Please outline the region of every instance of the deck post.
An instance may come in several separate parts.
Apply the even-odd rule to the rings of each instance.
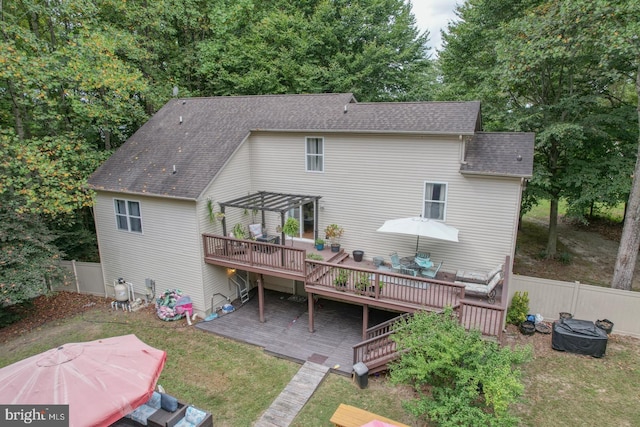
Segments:
[[[367,339],[367,335],[368,323],[369,312],[368,305],[364,303],[363,308],[363,322],[362,337],[363,341]]]
[[[264,295],[263,276],[264,275],[260,274],[257,279],[258,285],[258,289],[259,311],[259,318],[261,323],[265,323],[264,310]]]
[[[312,333],[314,332],[314,298],[313,293],[308,293],[308,311],[309,315],[308,324],[309,332]]]

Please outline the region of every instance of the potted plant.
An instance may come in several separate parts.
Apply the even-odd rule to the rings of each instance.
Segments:
[[[331,252],[339,252],[340,248],[340,244],[339,240],[341,236],[345,233],[343,228],[336,224],[330,224],[325,228],[325,232],[326,238],[330,240],[331,246]]]
[[[284,234],[292,238],[292,247],[293,245],[293,237],[297,237],[299,234],[299,223],[297,219],[292,217],[289,217],[286,221],[282,230]]]
[[[366,292],[371,290],[370,288],[372,287],[369,273],[365,273],[363,272],[358,275],[358,278],[355,284],[355,287],[358,292],[362,294]]]
[[[237,223],[234,227],[232,231],[233,235],[236,239],[240,239],[243,240],[247,238],[246,234],[247,234],[243,225],[239,223]]]
[[[324,249],[325,241],[325,240],[319,238],[315,240],[315,246],[316,250],[321,251]]]
[[[349,276],[348,271],[344,269],[340,269],[339,268],[338,273],[334,279],[334,286],[339,290],[343,291],[346,289]]]

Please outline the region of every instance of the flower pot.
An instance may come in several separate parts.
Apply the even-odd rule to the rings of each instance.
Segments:
[[[331,250],[332,252],[336,252],[336,253],[340,251],[340,244],[331,244]]]
[[[533,335],[535,332],[535,326],[534,322],[528,321],[524,321],[526,322],[522,322],[519,328],[522,334],[527,335]]]
[[[364,252],[361,250],[355,250],[354,249],[353,254],[354,261],[359,262],[361,262],[363,258]]]
[[[608,334],[610,334],[614,325],[611,321],[607,319],[602,319],[604,320],[596,320],[595,325],[599,328],[603,330]]]
[[[316,244],[315,246],[316,250],[321,251],[324,249],[324,244]]]

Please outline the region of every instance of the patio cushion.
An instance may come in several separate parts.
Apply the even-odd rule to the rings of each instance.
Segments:
[[[487,285],[493,278],[496,274],[502,271],[504,265],[500,264],[487,273],[473,272],[466,271],[462,270],[458,270],[456,274],[456,281],[460,281],[470,283],[475,283]]]
[[[175,397],[162,393],[161,396],[161,408],[169,412],[175,412],[178,408],[178,401]]]
[[[146,404],[143,404],[137,408],[128,415],[131,419],[143,425],[147,426],[147,419],[157,411],[159,410]]]
[[[173,427],[192,427],[200,425],[206,419],[211,415],[207,412],[190,406],[186,408],[185,416]]]
[[[153,408],[158,409],[161,407],[161,394],[158,392],[154,391],[149,399],[145,404]]]

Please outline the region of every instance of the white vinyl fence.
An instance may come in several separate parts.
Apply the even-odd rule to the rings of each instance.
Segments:
[[[575,319],[589,320],[593,321],[607,319],[614,323],[613,333],[640,337],[640,292],[625,291],[573,282],[567,282],[516,275],[512,275],[509,286],[508,298],[509,304],[515,291],[528,292],[530,314],[541,314],[545,320],[558,320],[560,312],[567,312],[572,314]]]
[[[64,284],[54,287],[54,290],[59,291],[61,290],[95,295],[100,296],[107,296],[103,278],[102,268],[100,263],[95,263],[72,261],[62,261],[61,264],[69,272],[65,277]]]

